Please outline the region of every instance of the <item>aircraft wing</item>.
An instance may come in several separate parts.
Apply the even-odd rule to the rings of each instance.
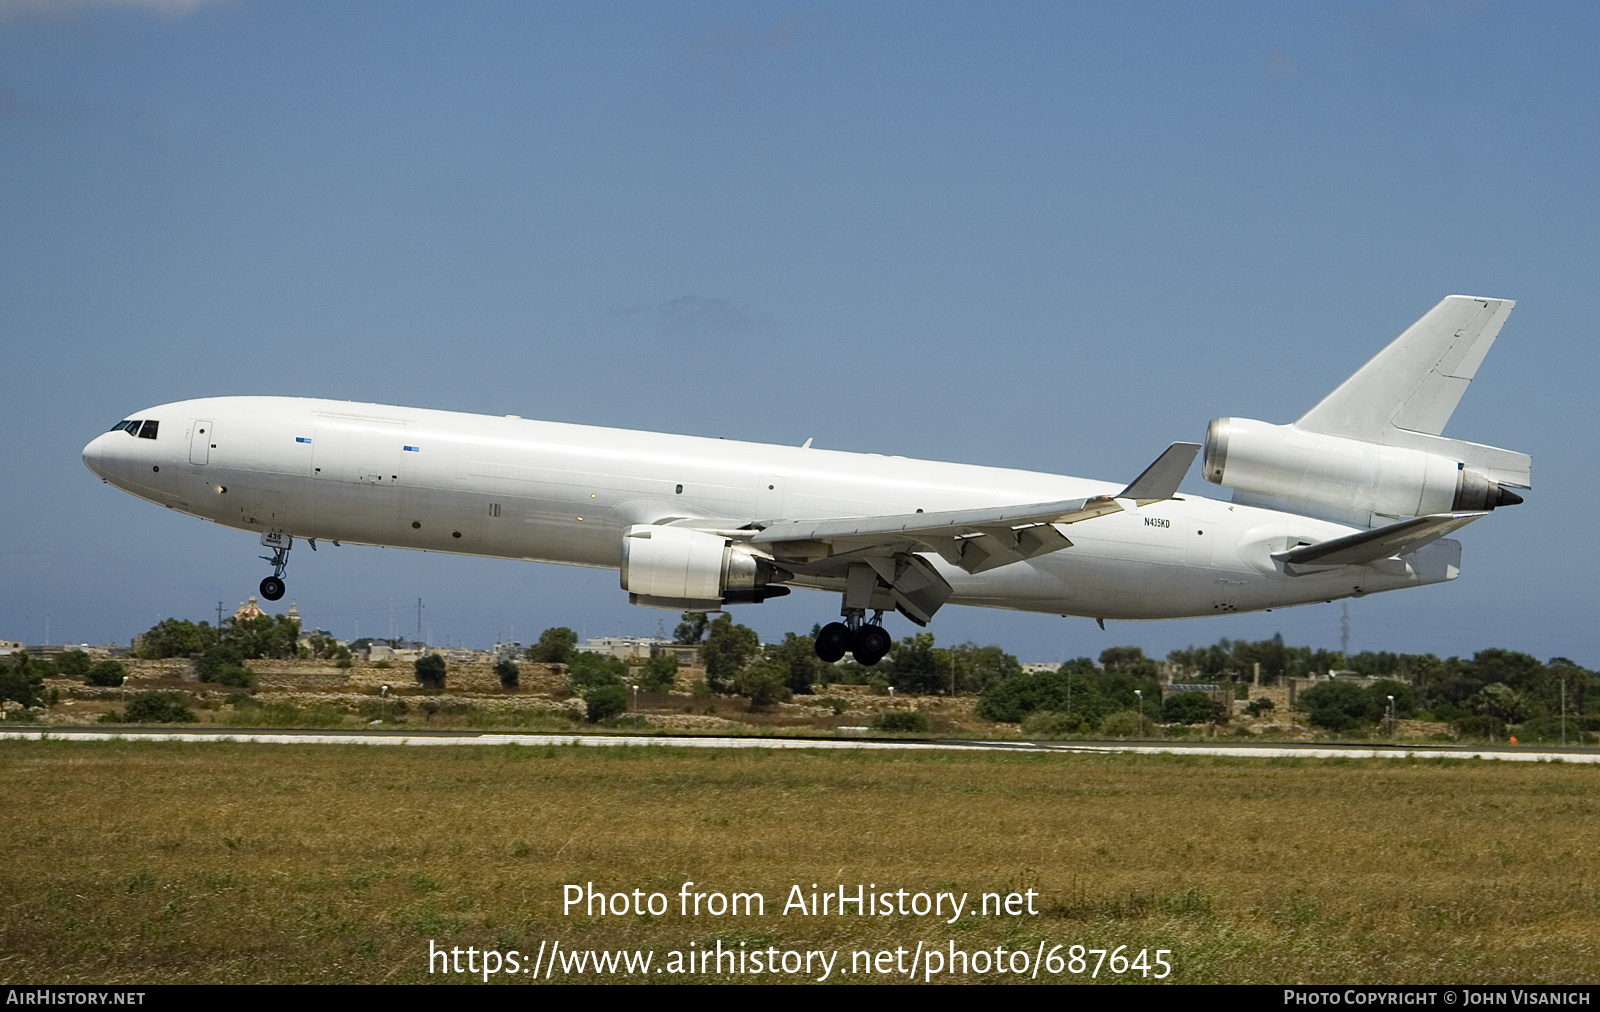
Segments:
[[[975,574],[1070,547],[1072,542],[1056,528],[1172,497],[1200,448],[1198,443],[1174,443],[1143,473],[1119,493],[1072,500],[928,513],[775,521],[761,525],[749,540],[772,554],[781,565],[802,568],[812,575],[845,575],[853,564],[863,564],[876,572],[899,609],[914,620],[924,624],[952,592],[948,583],[918,552],[936,552],[949,563]]]
[[[1410,519],[1383,527],[1273,554],[1273,558],[1292,566],[1329,566],[1362,564],[1413,552],[1483,516],[1489,515],[1486,511],[1437,514]]]
[[[1136,479],[1115,496],[1095,496],[1082,499],[943,512],[772,522],[755,535],[752,543],[778,546],[786,543],[821,542],[849,551],[873,546],[896,547],[913,544],[939,552],[956,565],[975,573],[1070,546],[1070,542],[1051,525],[1069,524],[1121,511],[1129,501],[1142,505],[1171,498],[1199,450],[1199,443],[1174,443]]]

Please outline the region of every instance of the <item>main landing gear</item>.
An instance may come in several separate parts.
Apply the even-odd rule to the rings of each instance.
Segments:
[[[815,651],[818,658],[828,663],[838,662],[848,650],[857,662],[870,668],[888,654],[893,640],[881,624],[883,611],[878,609],[870,621],[865,620],[865,610],[846,608],[844,616],[846,621],[829,623],[820,630],[815,640]]]
[[[273,575],[262,579],[259,588],[261,597],[268,601],[277,601],[284,596],[286,587],[282,578],[286,570],[288,553],[292,545],[292,537],[284,534],[270,533],[262,535],[262,545],[272,550],[272,555],[260,557],[273,566]]]

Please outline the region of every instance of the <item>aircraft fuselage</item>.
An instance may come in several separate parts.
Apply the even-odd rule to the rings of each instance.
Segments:
[[[282,397],[242,396],[191,400],[153,407],[129,417],[160,424],[152,439],[119,428],[95,438],[84,450],[85,464],[105,481],[160,505],[242,530],[308,539],[618,569],[624,532],[632,525],[669,523],[673,518],[725,519],[730,529],[754,522],[934,512],[1117,494],[1120,483],[964,464],[370,404]],[[1401,558],[1292,574],[1271,553],[1352,533],[1356,527],[1185,494],[1166,501],[1070,525],[1070,548],[972,575],[934,555],[929,560],[954,588],[949,603],[1108,619],[1162,619],[1290,606],[1455,579],[1459,567],[1460,543],[1443,539]],[[843,580],[797,574],[790,585],[841,591]]]

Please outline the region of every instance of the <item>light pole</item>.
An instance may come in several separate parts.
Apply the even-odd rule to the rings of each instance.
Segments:
[[[1388,695],[1388,719],[1391,741],[1397,737],[1397,731],[1395,718],[1394,695]]]
[[[1564,668],[1561,678],[1561,742],[1564,747],[1566,743],[1566,709],[1565,694],[1566,676]]]
[[[1139,727],[1139,733],[1141,737],[1144,735],[1142,704],[1142,690],[1134,689],[1135,694],[1138,699]]]

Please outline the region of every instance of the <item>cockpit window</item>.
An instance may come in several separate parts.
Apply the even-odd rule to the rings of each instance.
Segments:
[[[132,435],[137,435],[141,424],[140,420],[123,420],[115,424],[109,431],[125,431]]]
[[[144,420],[138,432],[138,437],[148,439],[156,439],[158,430],[159,422],[156,420]]]

